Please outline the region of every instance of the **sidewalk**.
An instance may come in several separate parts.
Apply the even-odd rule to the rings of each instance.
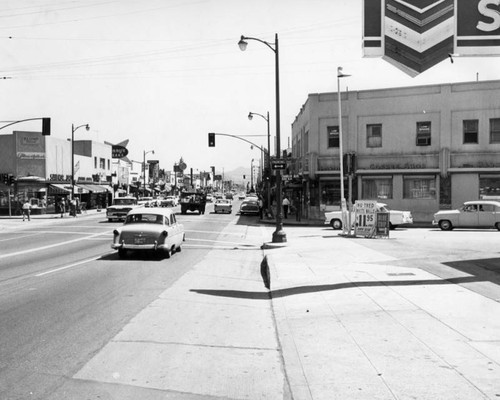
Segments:
[[[500,398],[500,303],[482,296],[415,267],[409,268],[390,265],[395,259],[361,245],[360,239],[349,239],[338,236],[338,231],[317,231],[291,227],[287,232],[287,243],[265,251],[271,278],[271,298],[290,388],[294,400],[373,399],[463,400],[496,399]]]
[[[34,214],[30,215],[30,221],[27,220],[23,221],[23,215],[8,216],[10,215],[0,215],[0,230],[7,229],[21,229],[28,224],[35,224],[39,225],[44,224],[53,223],[58,220],[62,221],[75,218],[68,213],[65,213],[62,219],[59,213],[57,214]],[[104,219],[105,217],[106,210],[97,211],[96,209],[91,209],[79,214],[78,213],[76,218],[83,218],[91,216],[102,215]]]

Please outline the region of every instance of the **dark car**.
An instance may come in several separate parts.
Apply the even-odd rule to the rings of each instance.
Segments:
[[[240,208],[240,215],[244,215],[249,214],[258,215],[260,211],[258,200],[246,200],[241,203]]]

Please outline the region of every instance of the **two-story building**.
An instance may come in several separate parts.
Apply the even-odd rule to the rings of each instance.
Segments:
[[[341,93],[342,139],[342,154],[354,154],[354,175],[349,178],[344,174],[345,199],[373,199],[387,204],[392,208],[412,211],[415,221],[431,222],[433,213],[439,209],[459,207],[464,201],[482,198],[500,199],[500,81],[485,81],[346,92]],[[337,93],[322,93],[309,95],[292,125],[292,163],[290,171],[294,179],[289,195],[301,200],[302,211],[310,218],[323,219],[323,212],[340,208],[340,167],[338,101]]]
[[[93,141],[75,141],[73,156],[71,141],[44,135],[40,132],[14,131],[11,135],[0,135],[0,173],[13,175],[14,184],[10,186],[0,182],[0,212],[4,214],[12,211],[17,212],[22,202],[29,200],[32,204],[34,210],[40,212],[54,212],[56,202],[62,198],[69,199],[73,193],[89,207],[105,206],[109,202],[112,191],[111,184],[111,146]],[[71,178],[73,171],[76,183],[73,189]],[[72,159],[74,159],[74,169],[70,168]]]

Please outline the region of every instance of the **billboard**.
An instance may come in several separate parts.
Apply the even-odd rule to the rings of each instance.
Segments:
[[[500,5],[498,0],[364,0],[363,21],[363,56],[368,57],[381,57],[410,75],[415,76],[453,55],[465,56],[476,55],[500,55]]]

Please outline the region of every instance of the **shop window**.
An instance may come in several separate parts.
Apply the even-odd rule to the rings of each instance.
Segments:
[[[362,183],[362,199],[393,199],[393,181],[392,177],[384,177],[382,178],[363,178]]]
[[[479,186],[480,190],[479,197],[480,199],[489,200],[496,200],[496,201],[500,200],[500,178],[499,174],[494,176],[480,176],[479,181]]]
[[[495,119],[490,119],[490,142],[491,144],[500,143],[500,118],[493,118]]]
[[[463,123],[463,143],[466,144],[477,144],[478,142],[478,120],[464,120]]]
[[[435,176],[407,176],[403,178],[403,199],[436,199],[436,180]]]
[[[371,125],[367,125],[367,147],[369,148],[382,147],[382,125],[380,124],[369,124]]]
[[[327,127],[328,141],[328,148],[339,148],[339,126],[329,126]]]
[[[417,146],[430,146],[431,144],[431,122],[425,121],[427,122],[417,122],[417,126],[416,143]]]
[[[335,205],[340,206],[340,200],[341,194],[340,185],[340,181],[336,182],[328,183],[323,183],[321,186],[321,203],[325,205]]]

